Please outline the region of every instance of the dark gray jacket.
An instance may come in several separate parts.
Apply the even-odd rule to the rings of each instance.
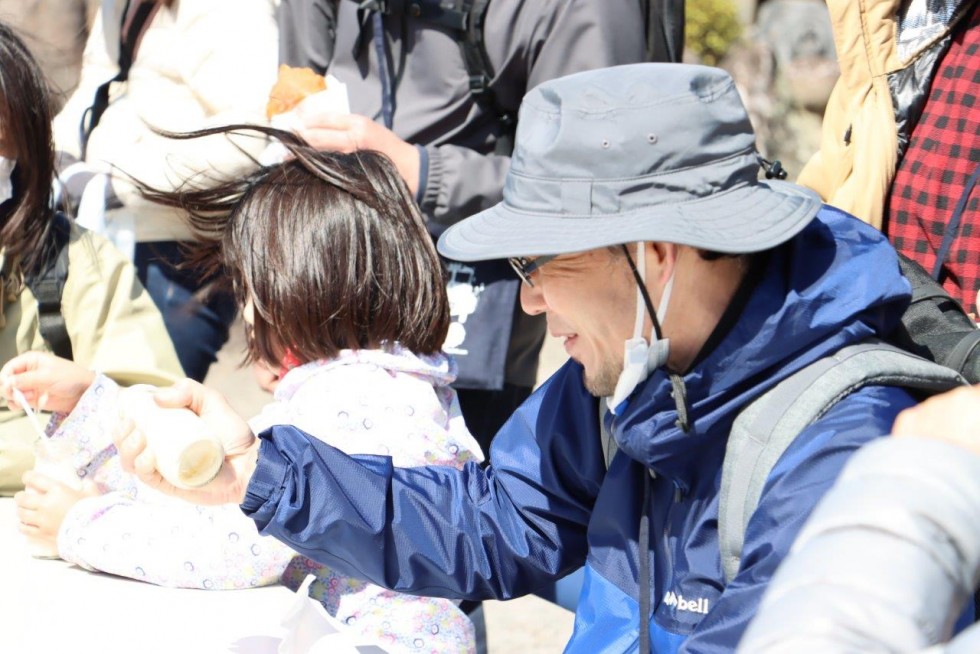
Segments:
[[[448,225],[500,202],[510,158],[493,153],[503,130],[497,115],[476,104],[468,86],[468,76],[456,36],[450,29],[402,14],[384,16],[389,66],[394,78],[393,131],[404,140],[425,148],[418,200],[434,236]],[[645,60],[645,38],[638,0],[490,0],[484,32],[485,47],[495,75],[490,85],[500,108],[515,114],[525,93],[543,81],[585,70]],[[479,301],[472,316],[453,316],[454,324],[465,326],[466,339],[454,353],[461,369],[456,388],[499,389],[505,381],[518,386],[533,387],[544,328],[544,320],[527,317],[517,305],[517,282],[505,262],[486,262],[472,267],[449,263],[450,283],[472,284]],[[348,86],[351,111],[381,120],[382,90],[370,16],[351,0],[282,0],[280,11],[280,61],[333,74]]]
[[[500,202],[509,158],[492,154],[501,128],[496,117],[485,113],[473,100],[458,43],[450,30],[403,15],[388,15],[385,20],[392,72],[397,80],[393,130],[404,140],[427,147],[429,158],[428,180],[421,194],[422,210],[429,219],[449,224]],[[501,107],[516,113],[525,92],[543,81],[585,70],[645,60],[643,24],[638,0],[490,0],[484,33],[486,50],[496,75],[490,85]],[[351,111],[378,118],[381,112],[381,88],[369,19],[365,23],[363,39],[356,1],[342,0],[282,0],[280,24],[283,62],[329,72],[348,85]],[[330,62],[330,6],[336,2],[336,41]]]

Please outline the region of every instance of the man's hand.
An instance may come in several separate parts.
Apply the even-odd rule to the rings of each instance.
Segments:
[[[222,442],[225,452],[225,460],[215,479],[201,488],[193,489],[177,488],[165,480],[157,469],[154,453],[147,448],[145,437],[129,419],[121,419],[113,435],[123,469],[136,475],[141,481],[165,493],[199,504],[241,503],[250,478],[256,467],[259,443],[244,420],[236,414],[221,394],[191,380],[184,380],[171,387],[157,391],[154,398],[161,407],[174,408],[188,408],[201,417]]]
[[[374,150],[387,155],[392,161],[414,196],[418,191],[420,172],[420,160],[419,153],[415,146],[403,140],[390,130],[368,118],[358,114],[348,114],[326,111],[318,106],[316,93],[298,104],[294,111],[302,127],[296,132],[317,149],[348,153],[360,150]]]
[[[72,411],[82,396],[95,379],[95,373],[71,361],[60,358],[48,353],[32,351],[18,356],[7,362],[0,371],[0,392],[6,399],[8,406],[19,406],[13,392],[14,387],[20,391],[31,406],[41,410],[68,413]]]
[[[980,385],[969,387],[962,387],[930,398],[918,405],[905,410],[898,415],[892,430],[893,435],[897,437],[913,436],[947,441],[980,454]]]
[[[26,489],[13,495],[20,524],[19,528],[22,533],[33,538],[48,541],[55,545],[60,528],[70,509],[82,499],[100,494],[97,486],[90,480],[85,480],[79,490],[36,471],[28,471],[22,476]]]

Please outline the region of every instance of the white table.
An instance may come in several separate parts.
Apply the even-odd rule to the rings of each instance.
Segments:
[[[217,654],[228,652],[239,654],[274,654],[284,634],[280,621],[296,598],[292,592],[280,586],[228,591],[211,591],[165,588],[105,574],[90,573],[60,560],[36,560],[27,553],[24,538],[18,531],[13,499],[0,498],[0,654]]]

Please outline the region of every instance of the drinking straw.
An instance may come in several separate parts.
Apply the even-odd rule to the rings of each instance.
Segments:
[[[25,412],[33,428],[40,438],[46,438],[46,434],[41,424],[37,415],[30,406],[22,392],[17,388],[13,386],[13,393],[16,400],[21,406]]]

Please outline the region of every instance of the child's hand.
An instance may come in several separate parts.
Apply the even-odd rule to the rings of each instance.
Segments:
[[[30,537],[56,543],[59,530],[68,512],[79,500],[100,494],[97,486],[90,480],[85,480],[80,489],[76,489],[36,471],[27,471],[23,476],[25,490],[17,492],[14,497],[20,523],[19,530]]]
[[[71,361],[65,360],[48,353],[32,351],[20,355],[7,362],[0,371],[0,392],[6,399],[9,407],[19,406],[13,395],[13,387],[19,389],[30,405],[41,410],[68,413],[72,411],[84,393],[95,379],[95,373]]]

